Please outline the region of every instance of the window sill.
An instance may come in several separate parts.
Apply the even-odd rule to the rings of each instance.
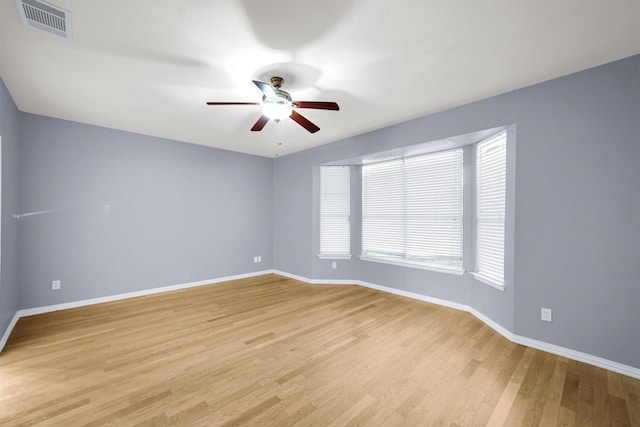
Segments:
[[[343,255],[345,254],[339,255],[323,254],[319,254],[318,257],[320,259],[350,259],[353,257],[349,254],[350,255]]]
[[[476,280],[501,291],[504,291],[506,285],[498,283],[480,274],[473,272],[471,272],[471,274],[474,278]]]
[[[463,275],[465,271],[461,268],[450,268],[420,263],[416,263],[405,261],[398,261],[393,259],[361,255],[359,258],[364,261],[374,262],[393,265],[397,266],[413,268],[437,272],[458,275]]]

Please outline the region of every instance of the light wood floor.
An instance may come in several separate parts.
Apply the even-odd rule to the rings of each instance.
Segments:
[[[67,426],[137,425],[146,426],[179,425],[334,426],[353,425],[450,426],[517,425],[640,426],[640,381],[510,342],[467,313],[356,286],[311,285],[274,275],[264,276],[29,317],[20,320],[0,358],[0,426],[44,425]]]

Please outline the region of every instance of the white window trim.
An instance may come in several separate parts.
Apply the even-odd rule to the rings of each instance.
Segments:
[[[323,252],[319,250],[318,259],[351,259],[351,225],[350,208],[351,198],[350,177],[351,175],[349,166],[321,166],[320,173],[320,215],[319,222],[320,230],[319,234],[321,242],[323,230],[322,225],[323,224],[322,207],[323,198],[322,193],[322,168],[336,168],[346,169],[347,179],[346,187],[347,201],[347,210],[348,214],[346,217],[349,224],[347,236],[348,252],[337,252],[339,253]]]
[[[318,254],[318,258],[321,259],[351,259],[352,257],[352,255],[339,254]]]
[[[507,213],[508,205],[506,188],[505,190],[505,212],[504,233],[505,235],[503,243],[503,282],[499,282],[476,271],[472,271],[471,274],[477,281],[501,291],[505,290],[506,283],[507,267],[506,259],[507,241]],[[476,152],[476,163],[474,169],[475,188],[474,192],[475,202],[475,210],[474,239],[475,243],[474,248],[474,253],[475,263],[474,270],[477,270],[478,242],[478,196],[479,192],[478,185],[478,174],[479,166],[477,160],[477,151]],[[503,133],[508,147],[508,142],[509,134],[506,129],[484,139],[476,144],[476,150],[477,150],[478,144],[495,138],[499,135]],[[505,168],[505,172],[508,177],[508,150]]]
[[[462,275],[465,273],[465,269],[455,267],[447,268],[440,265],[437,265],[425,263],[413,262],[399,259],[395,260],[389,257],[377,257],[369,255],[361,255],[359,258],[363,261],[374,262],[404,267],[419,269],[436,272],[458,275]]]
[[[505,285],[504,283],[502,284],[495,281],[487,277],[475,272],[471,272],[471,274],[475,280],[476,280],[484,284],[492,287],[498,290],[503,291],[505,290]]]
[[[464,266],[464,259],[460,266],[449,266],[443,263],[432,263],[428,261],[416,261],[412,259],[398,256],[379,254],[373,254],[365,251],[363,246],[360,258],[362,260],[421,269],[432,271],[461,275],[465,273]],[[461,228],[461,251],[460,255],[463,256],[464,250],[464,243],[463,234]],[[462,157],[462,148],[452,149],[442,150],[441,152],[459,151]],[[461,206],[461,215],[460,219],[463,224],[464,221],[464,208]],[[462,200],[464,197],[463,182],[462,180],[460,189]],[[425,155],[435,154],[437,152],[427,153],[411,157],[421,157]],[[465,167],[461,162],[461,178]],[[364,204],[364,193],[361,196],[361,204]],[[360,231],[364,234],[364,228]]]

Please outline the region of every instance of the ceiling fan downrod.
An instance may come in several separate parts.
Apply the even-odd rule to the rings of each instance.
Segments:
[[[270,80],[273,87],[277,89],[280,89],[282,86],[283,82],[283,78],[282,78],[278,76],[272,76]]]

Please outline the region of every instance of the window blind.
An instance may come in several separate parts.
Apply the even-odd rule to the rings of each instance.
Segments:
[[[487,279],[494,284],[504,287],[504,250],[505,228],[506,166],[506,132],[501,132],[477,144],[477,202],[476,273],[482,278]]]
[[[463,154],[462,149],[455,149],[362,166],[362,219],[363,257],[381,258],[392,261],[462,270]]]
[[[320,256],[330,258],[350,257],[350,168],[346,166],[321,166],[320,171]]]

